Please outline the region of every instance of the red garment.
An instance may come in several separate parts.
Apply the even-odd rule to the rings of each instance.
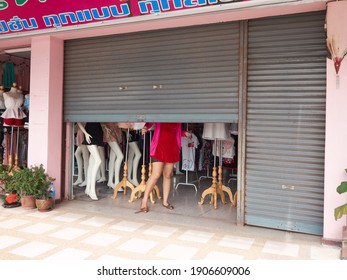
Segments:
[[[180,147],[176,139],[177,128],[181,131],[181,127],[180,123],[161,123],[159,139],[158,140],[158,144],[155,151],[154,158],[162,162],[171,163],[175,163],[180,161]]]

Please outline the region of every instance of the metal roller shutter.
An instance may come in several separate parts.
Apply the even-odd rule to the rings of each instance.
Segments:
[[[167,121],[202,122],[229,122],[236,121],[238,116],[239,38],[239,23],[228,23],[213,25],[135,33],[85,39],[66,41],[65,46],[64,93],[64,113],[65,121],[82,121],[93,122],[116,121]]]
[[[326,54],[324,24],[325,14],[321,12],[280,17],[276,17],[249,21],[248,83],[246,159],[245,224],[254,225],[312,234],[322,235],[323,229],[324,154],[325,134],[326,70]]]

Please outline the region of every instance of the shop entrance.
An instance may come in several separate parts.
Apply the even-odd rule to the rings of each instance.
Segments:
[[[236,224],[236,209],[238,128],[237,123],[213,123],[213,128],[220,130],[211,132],[211,123],[183,123],[182,130],[190,130],[193,134],[191,138],[182,137],[182,148],[179,161],[175,166],[171,184],[169,200],[175,207],[174,212],[162,207],[162,197],[163,193],[162,176],[156,186],[159,193],[154,192],[149,204],[150,212],[159,212],[174,222],[192,219],[198,224],[209,218],[213,218],[214,222],[210,225],[223,224]],[[75,146],[75,155],[73,193],[74,199],[88,202],[101,203],[104,207],[118,209],[115,211],[130,211],[134,213],[138,210],[142,192],[135,192],[142,184],[146,184],[150,171],[151,159],[149,155],[149,145],[154,134],[150,131],[144,138],[138,130],[131,130],[129,141],[126,140],[128,131],[124,127],[121,131],[121,144],[109,142],[99,149],[102,161],[96,182],[92,187],[95,188],[95,195],[89,195],[87,190],[86,173],[91,171],[85,165],[91,163],[90,158],[92,154],[87,153],[87,162],[82,150],[87,148],[83,144]],[[216,203],[211,202],[213,187],[224,190],[218,193]],[[116,155],[112,156],[114,145],[118,145],[120,149]],[[100,125],[106,129],[102,131],[107,132],[107,127],[104,122]],[[216,133],[219,138],[211,138],[212,133]],[[81,132],[78,128],[76,140]],[[124,179],[130,184],[123,185]],[[117,169],[117,163],[120,159],[120,164]],[[127,165],[125,173],[125,162]]]

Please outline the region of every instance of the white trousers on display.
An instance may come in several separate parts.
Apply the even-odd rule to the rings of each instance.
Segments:
[[[109,187],[114,189],[117,184],[118,184],[120,180],[119,177],[121,165],[123,160],[124,156],[119,145],[116,141],[112,141],[114,142],[108,142],[109,145],[111,149],[110,148],[109,165],[109,171],[108,182],[107,184]],[[113,180],[114,177],[114,182]]]
[[[98,148],[100,155],[101,160],[100,169],[101,176],[98,180],[97,178],[97,182],[105,182],[106,180],[106,166],[105,151],[105,147],[101,146],[98,146]]]
[[[89,161],[89,152],[87,146],[82,144],[78,146],[75,152],[75,156],[77,163],[78,173],[78,177],[76,181],[75,181],[73,185],[86,186],[87,182],[87,176]],[[83,177],[83,172],[84,174],[84,180]]]
[[[87,177],[87,184],[85,192],[90,198],[94,200],[98,200],[98,198],[96,194],[96,177],[99,169],[102,162],[99,150],[97,145],[87,145],[88,149],[90,153],[88,170]]]
[[[128,166],[128,178],[131,183],[135,186],[138,186],[139,184],[137,177],[139,160],[140,160],[141,156],[141,153],[137,141],[129,142]]]

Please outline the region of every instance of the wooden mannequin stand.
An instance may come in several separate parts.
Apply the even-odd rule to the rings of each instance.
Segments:
[[[12,175],[13,175],[12,169],[13,165],[13,153],[12,155],[13,151],[13,126],[11,126],[11,130],[10,143],[10,151],[8,155],[8,165],[10,170],[11,170],[9,174]]]
[[[16,145],[15,160],[15,164],[14,168],[15,170],[19,169],[18,160],[19,144],[19,126],[17,126],[17,130]]]
[[[114,190],[114,193],[112,197],[114,200],[117,196],[117,194],[120,187],[123,187],[124,193],[125,196],[126,194],[126,188],[129,187],[132,191],[134,190],[134,186],[132,185],[128,179],[128,163],[127,165],[128,155],[129,137],[129,128],[127,128],[127,134],[126,151],[126,155],[124,161],[123,174],[123,178],[116,186]]]
[[[227,192],[227,193],[229,196],[230,201],[233,207],[234,205],[235,207],[234,200],[231,189],[230,188],[223,185],[222,179],[223,177],[222,172],[222,141],[220,141],[220,147],[219,151],[220,155],[220,159],[218,169],[218,190],[219,188],[221,192]],[[224,203],[225,205],[225,202]]]
[[[202,196],[200,202],[197,203],[200,205],[202,205],[206,196],[206,195],[211,194],[211,199],[210,204],[214,204],[214,208],[217,209],[217,197],[218,193],[221,197],[221,200],[224,205],[225,203],[225,198],[223,190],[219,186],[217,182],[217,176],[216,157],[216,153],[215,151],[214,160],[214,164],[212,172],[212,185],[202,193]],[[214,145],[216,149],[216,141],[218,140],[214,140]]]
[[[143,141],[143,153],[142,158],[143,156],[143,161],[141,171],[141,181],[139,185],[135,188],[132,191],[129,203],[133,202],[137,193],[138,193],[137,198],[140,198],[142,194],[145,190],[146,186],[146,180],[145,182],[146,174],[145,176],[146,171],[145,158],[145,136],[144,134]],[[151,192],[150,196],[152,202],[153,200],[153,194]]]

